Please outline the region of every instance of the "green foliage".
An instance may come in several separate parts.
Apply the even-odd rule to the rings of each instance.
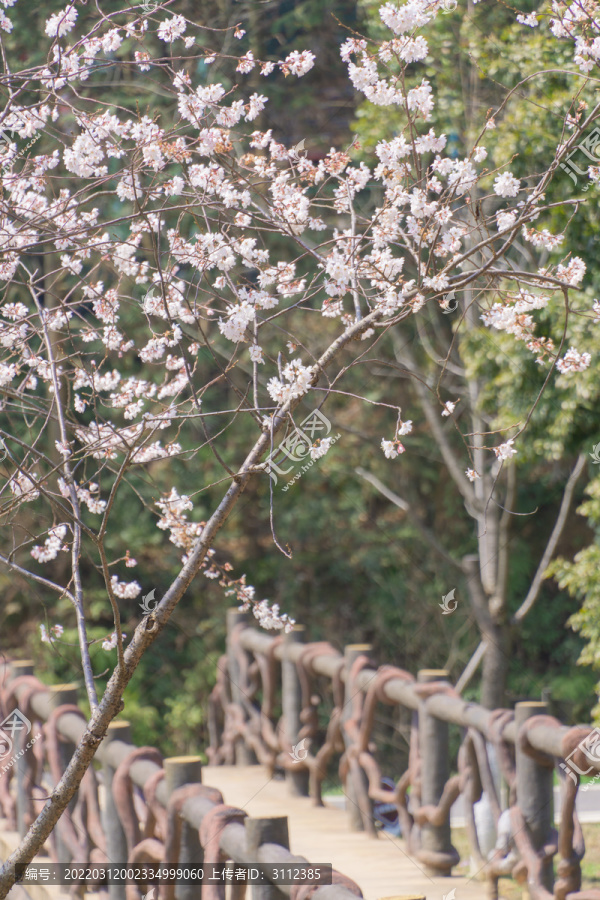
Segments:
[[[586,492],[591,498],[580,506],[578,512],[585,516],[594,534],[594,541],[577,553],[572,562],[561,557],[550,566],[548,574],[555,577],[560,587],[582,603],[582,608],[571,617],[569,624],[587,640],[579,660],[581,664],[592,666],[595,670],[600,671],[600,488],[600,478],[597,474],[587,487]],[[592,711],[600,724],[600,702]],[[600,698],[600,682],[595,688]]]

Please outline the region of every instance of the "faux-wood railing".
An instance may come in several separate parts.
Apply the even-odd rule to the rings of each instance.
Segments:
[[[158,863],[170,866],[208,865],[230,860],[239,865],[311,866],[305,858],[290,853],[286,817],[252,819],[241,809],[225,805],[219,790],[201,784],[201,757],[163,758],[155,747],[136,748],[130,741],[129,723],[116,721],[111,726],[95,757],[102,769],[90,768],[84,776],[75,800],[59,821],[50,841],[50,855],[55,862],[99,865],[103,863],[128,864]],[[0,808],[10,828],[23,836],[42,808],[51,789],[57,783],[85,729],[86,717],[76,704],[78,687],[71,685],[44,686],[33,674],[33,664],[27,660],[0,663],[0,720],[18,709],[32,724],[31,733],[18,735],[10,762],[0,766]],[[252,885],[252,900],[274,900],[287,894],[292,900],[307,900],[309,894],[317,900],[353,900],[362,893],[354,882],[334,871],[332,885],[317,886],[308,893],[305,885]],[[190,900],[199,896],[198,885],[160,885],[159,900]],[[108,889],[110,900],[141,900],[142,886],[111,884]],[[203,900],[225,900],[225,886],[210,884],[201,886]],[[244,900],[244,883],[227,884],[230,900]],[[27,742],[33,745],[21,754]]]
[[[394,803],[408,848],[430,875],[448,875],[460,859],[451,842],[450,808],[460,794],[463,798],[471,855],[487,878],[489,897],[498,898],[498,877],[511,875],[528,886],[533,900],[600,900],[600,890],[581,890],[581,860],[586,850],[575,804],[581,774],[596,775],[600,770],[600,730],[587,726],[568,727],[548,714],[545,702],[519,702],[513,710],[489,710],[461,698],[442,670],[423,670],[416,676],[393,666],[372,667],[368,645],[348,646],[343,655],[328,643],[304,643],[304,630],[299,625],[288,635],[274,637],[250,627],[246,614],[229,610],[227,651],[218,664],[216,685],[210,699],[210,760],[212,764],[261,762],[272,771],[283,767],[292,792],[309,794],[321,805],[321,788],[329,760],[338,755],[352,828],[377,836],[371,807],[374,802]],[[376,704],[398,704],[413,711],[408,768],[397,776],[395,790],[383,789],[372,737]],[[498,834],[505,835],[489,858],[484,859],[478,842],[474,807],[485,790]],[[318,696],[313,687],[318,675],[330,681],[334,704],[323,741],[316,748]],[[553,771],[560,775],[562,794],[561,819],[558,831],[554,830],[553,799]],[[449,725],[460,726],[462,739],[455,766],[449,752]],[[492,763],[499,765],[508,798],[503,811]],[[282,715],[277,722],[274,714],[280,695]],[[554,856],[559,856],[555,880]]]

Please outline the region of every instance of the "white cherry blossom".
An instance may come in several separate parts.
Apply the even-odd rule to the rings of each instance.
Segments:
[[[501,461],[508,460],[518,452],[514,447],[514,439],[510,439],[507,441],[494,448],[494,452],[497,458]]]
[[[497,175],[494,184],[494,190],[497,195],[503,197],[513,197],[517,196],[520,190],[520,181],[507,171]]]

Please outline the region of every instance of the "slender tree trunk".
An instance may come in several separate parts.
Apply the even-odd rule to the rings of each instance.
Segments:
[[[510,645],[508,629],[505,625],[493,624],[484,635],[487,646],[483,660],[480,703],[487,709],[502,708],[505,704],[505,695],[507,674],[509,661]]]
[[[505,606],[503,598],[487,594],[482,584],[479,555],[471,554],[463,558],[464,571],[467,577],[467,586],[472,609],[482,638],[486,645],[486,649],[483,659],[480,703],[487,709],[503,708],[510,652],[510,639],[509,626],[506,620]]]

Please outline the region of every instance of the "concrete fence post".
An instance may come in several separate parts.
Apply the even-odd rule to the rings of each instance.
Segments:
[[[251,861],[257,861],[258,850],[261,845],[266,843],[280,845],[289,850],[289,834],[287,817],[259,818],[249,818],[245,819],[246,841],[248,855]],[[283,900],[284,895],[276,885],[270,884],[252,885],[252,900]]]
[[[421,761],[421,805],[438,805],[450,773],[449,742],[449,726],[447,722],[438,719],[427,712],[425,702],[421,702],[418,710],[419,738]],[[427,824],[422,826],[422,849],[436,853],[452,853],[450,821],[448,816],[447,821],[439,826]],[[437,670],[425,669],[418,672],[418,682],[423,684],[441,680],[446,681],[449,673],[445,670]],[[424,870],[427,875],[447,876],[451,875],[451,865],[446,871],[424,864]]]
[[[164,760],[165,778],[169,798],[175,790],[188,784],[202,783],[202,767],[201,758],[197,756],[168,757]],[[180,850],[178,864],[183,867],[190,866],[201,866],[204,860],[203,850],[200,844],[198,830],[191,827],[184,819],[182,824]],[[181,884],[176,887],[175,896],[177,900],[194,900],[198,893],[198,886],[191,884]]]
[[[17,822],[17,827],[20,837],[24,837],[27,831],[26,816],[28,800],[25,795],[25,784],[28,761],[25,756],[34,752],[33,748],[30,748],[17,758],[14,770],[17,788],[16,804]],[[34,672],[34,665],[32,660],[25,660],[21,661],[13,661],[10,665],[11,674],[13,679],[27,675],[31,676]],[[15,754],[21,753],[34,735],[22,732],[17,735],[14,748]]]
[[[234,607],[227,610],[227,649],[229,684],[232,701],[242,708],[244,722],[247,718],[245,706],[249,701],[241,686],[241,672],[238,657],[239,649],[235,648],[234,637],[234,630],[240,623],[248,623],[248,614]],[[257,760],[255,755],[251,748],[247,747],[241,736],[235,742],[235,756],[236,764],[241,766],[255,764]]]
[[[540,850],[548,841],[554,821],[553,800],[553,767],[540,765],[537,761],[520,749],[517,742],[515,747],[517,802],[527,825],[533,846],[536,851]],[[547,715],[547,704],[543,702],[526,701],[515,704],[515,723],[518,731],[531,716]],[[548,891],[552,892],[554,883],[553,863],[551,857],[543,864],[541,876],[542,884]]]
[[[106,762],[102,769],[103,796],[104,800],[102,815],[103,828],[106,840],[106,852],[109,863],[117,865],[126,864],[128,860],[128,853],[126,837],[115,804],[112,791],[113,780],[116,769]],[[130,723],[124,720],[111,722],[103,742],[104,747],[114,741],[120,741],[130,744],[131,738]],[[109,884],[108,891],[110,900],[126,900],[126,884]]]
[[[376,834],[375,828],[371,815],[370,820],[371,829],[369,827],[369,822],[365,823],[361,805],[368,807],[367,814],[371,809],[372,805],[368,797],[368,781],[367,777],[362,769],[350,769],[346,784],[347,804],[347,809],[349,817],[349,826],[352,831],[360,831],[367,830],[372,834]],[[345,678],[344,706],[342,715],[343,737],[347,752],[351,747],[353,743],[344,726],[352,717],[354,695],[359,689],[350,685],[350,673],[354,663],[359,656],[364,655],[369,656],[372,651],[372,644],[355,644],[346,646],[344,654],[345,665],[344,670]]]
[[[286,733],[293,747],[297,744],[301,727],[301,721],[300,717],[302,705],[301,685],[296,664],[284,658],[281,664],[282,688],[282,708]],[[298,796],[308,796],[309,776],[308,770],[303,768],[286,769],[286,780],[291,794]],[[305,627],[301,625],[295,625],[292,631],[286,634],[284,638],[284,647],[288,647],[293,644],[305,642]]]
[[[410,895],[406,894],[398,895],[394,895],[390,897],[380,898],[380,900],[427,900],[426,896],[421,893],[411,893]]]
[[[63,705],[72,704],[77,706],[78,698],[78,684],[56,684],[49,687],[49,706],[52,711]],[[67,768],[75,749],[75,745],[60,739],[58,746],[60,765],[62,772]],[[72,861],[72,855],[67,846],[61,838],[59,826],[56,830],[56,848],[59,860],[66,863]],[[76,805],[76,799],[74,798],[63,815],[70,817]],[[22,809],[18,811],[19,820],[19,828],[22,837],[24,832],[21,832],[23,820],[24,806],[18,802]],[[18,794],[21,795],[21,784],[19,780],[18,785]],[[19,770],[19,779],[21,778],[21,770]]]
[[[28,675],[30,676],[34,674],[34,662],[31,660],[15,660],[10,663],[11,674],[13,679],[24,675]]]

